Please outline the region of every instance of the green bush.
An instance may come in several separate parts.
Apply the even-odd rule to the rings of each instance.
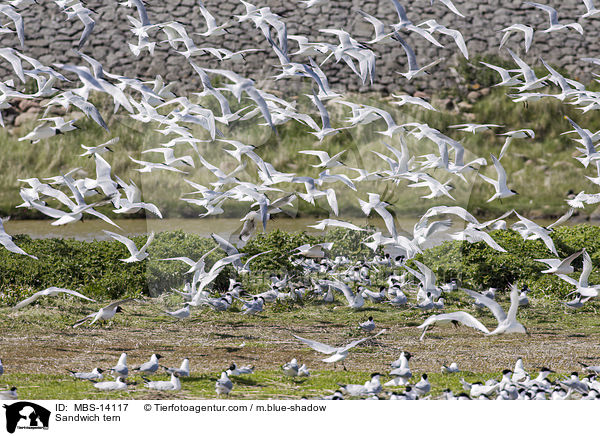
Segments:
[[[494,250],[482,242],[472,244],[460,241],[447,242],[437,247],[427,250],[418,258],[433,270],[441,282],[455,278],[459,279],[463,285],[477,290],[492,287],[506,290],[512,282],[519,286],[528,285],[535,295],[563,298],[574,289],[558,277],[540,273],[547,268],[545,264],[534,260],[555,257],[540,240],[525,240],[514,230],[497,230],[489,233],[496,242],[508,252],[504,253]],[[586,247],[594,263],[600,258],[600,228],[587,225],[579,225],[571,227],[558,227],[551,235],[556,246],[559,257],[563,258]],[[591,283],[598,283],[600,275],[593,272],[590,278]],[[582,261],[579,257],[572,265],[581,269]]]
[[[26,251],[37,256],[37,260],[0,249],[0,303],[10,305],[33,292],[52,286],[66,287],[100,299],[113,299],[127,296],[148,295],[155,296],[192,279],[186,272],[190,267],[181,261],[160,261],[161,258],[184,256],[196,260],[216,246],[212,239],[179,231],[158,233],[150,247],[148,260],[127,264],[118,260],[130,256],[125,246],[114,240],[85,242],[69,239],[33,239],[22,235],[14,236],[15,242]],[[435,272],[439,284],[458,278],[463,286],[479,290],[489,287],[505,289],[513,282],[520,286],[527,284],[536,296],[563,298],[573,290],[572,286],[555,276],[540,273],[546,266],[534,259],[555,257],[540,240],[525,240],[514,230],[497,230],[489,234],[508,252],[502,253],[494,250],[482,242],[472,244],[460,241],[451,241],[425,251],[417,257]],[[335,242],[329,256],[345,255],[354,260],[370,259],[373,253],[361,242],[367,237],[366,233],[342,229],[334,229],[321,236],[277,230],[267,233],[259,233],[240,250],[250,256],[268,250],[272,251],[255,259],[251,265],[252,275],[246,278],[249,290],[261,289],[272,273],[291,274],[303,272],[290,259],[293,250],[302,245],[328,241]],[[600,227],[585,225],[559,227],[552,234],[559,256],[563,258],[585,247],[596,265],[600,260]],[[227,288],[229,278],[235,276],[234,268],[227,265],[210,287],[220,291]],[[225,254],[220,248],[206,256],[206,271]],[[593,272],[590,277],[590,284],[600,283],[600,274]],[[147,236],[132,237],[138,247],[145,243]],[[583,261],[579,258],[572,264],[580,271]]]
[[[293,250],[302,245],[307,244],[315,244],[323,241],[318,237],[309,235],[305,232],[295,233],[290,233],[278,229],[267,233],[259,233],[244,246],[242,251],[248,254],[248,257],[271,249],[270,253],[257,257],[249,267],[258,274],[284,273],[282,274],[300,272],[301,268],[293,264],[290,259]]]
[[[14,236],[14,241],[27,252],[38,256],[38,261],[0,248],[0,302],[10,304],[25,295],[52,286],[62,287],[77,290],[93,298],[108,299],[141,295],[157,295],[173,287],[180,286],[186,281],[191,281],[191,277],[184,274],[189,268],[187,264],[177,261],[159,261],[160,258],[185,256],[196,260],[209,250],[215,247],[213,240],[180,231],[159,233],[150,247],[148,260],[131,263],[124,263],[118,259],[129,257],[129,253],[124,245],[114,240],[85,242],[71,239],[35,239],[22,235]],[[231,268],[226,267],[213,283],[214,287],[221,289],[226,288]],[[219,249],[207,256],[206,271],[224,254]],[[139,247],[145,243],[147,236],[139,236],[131,238]]]

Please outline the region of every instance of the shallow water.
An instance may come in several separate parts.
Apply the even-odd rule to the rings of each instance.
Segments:
[[[72,238],[80,240],[109,239],[102,230],[108,230],[127,235],[135,235],[156,232],[179,230],[207,237],[212,233],[216,233],[222,236],[229,236],[240,231],[242,223],[239,219],[230,218],[190,219],[171,218],[167,219],[118,219],[113,221],[123,229],[117,229],[101,220],[89,220],[81,221],[62,226],[51,226],[51,220],[10,220],[5,223],[5,229],[10,235],[21,234],[26,234],[36,239],[43,238]],[[282,218],[270,220],[267,226],[267,231],[278,229],[290,232],[299,232],[304,230],[310,233],[318,234],[322,232],[306,226],[316,224],[317,218]],[[383,226],[383,221],[375,219],[350,219],[353,223],[360,226],[370,224],[378,227]],[[406,224],[412,226],[414,222],[406,220]]]
[[[214,233],[227,237],[240,231],[242,222],[235,218],[203,218],[193,219],[170,218],[166,219],[117,219],[113,221],[121,227],[121,231],[99,219],[80,221],[62,226],[51,226],[51,220],[10,220],[4,223],[5,230],[11,235],[20,234],[26,234],[35,239],[46,238],[71,238],[79,240],[110,239],[102,230],[108,230],[127,235],[137,235],[146,233],[179,230],[207,237]],[[305,218],[277,218],[270,220],[267,226],[267,231],[278,229],[290,232],[306,231],[312,234],[318,234],[322,232],[307,226],[316,224],[321,218],[309,217]],[[372,218],[357,218],[339,217],[340,220],[351,222],[359,226],[371,225],[386,232],[382,219]],[[412,217],[401,217],[396,220],[400,235],[403,231],[411,231],[418,218]],[[459,218],[454,221],[453,229],[458,230],[465,225]],[[549,225],[552,220],[537,220],[538,225]],[[572,222],[566,224],[576,224]]]

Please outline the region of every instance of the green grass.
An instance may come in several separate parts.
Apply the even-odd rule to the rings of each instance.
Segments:
[[[299,377],[294,379],[284,375],[282,371],[257,371],[252,374],[231,377],[234,387],[228,396],[218,396],[215,392],[215,383],[221,374],[214,373],[191,373],[190,377],[182,378],[182,390],[174,392],[158,392],[144,387],[142,379],[138,376],[129,377],[128,382],[132,384],[127,391],[104,392],[94,388],[91,382],[74,380],[70,375],[13,374],[4,377],[0,380],[8,386],[18,385],[19,399],[38,400],[89,400],[110,399],[114,400],[175,399],[224,399],[241,400],[245,399],[262,400],[274,399],[283,400],[296,400],[304,398],[314,399],[331,394],[340,388],[339,384],[362,384],[370,378],[370,373],[362,371],[331,371],[313,371],[308,378]],[[468,382],[485,381],[492,378],[500,381],[502,373],[474,373],[466,371],[454,374],[427,374],[432,387],[429,396],[435,398],[441,396],[444,390],[449,389],[456,394],[466,392],[460,382],[463,377]],[[403,392],[405,387],[384,387],[384,392]],[[422,374],[418,372],[409,380],[410,385],[418,382]],[[152,380],[169,380],[167,375],[147,377]],[[563,377],[567,374],[553,374],[548,378],[552,381]],[[389,377],[382,377],[382,382],[387,381]]]
[[[600,322],[596,312],[598,304],[593,302],[578,311],[566,312],[556,300],[533,297],[529,307],[519,309],[518,318],[528,329],[531,335],[509,335],[486,337],[467,328],[438,327],[428,332],[424,342],[418,342],[419,330],[415,328],[430,314],[413,309],[404,310],[368,303],[359,311],[347,309],[339,298],[335,305],[324,305],[311,301],[282,309],[270,303],[260,316],[248,317],[237,311],[217,313],[207,309],[196,309],[189,320],[175,322],[160,313],[162,309],[174,308],[181,304],[179,296],[165,296],[124,305],[125,313],[117,315],[109,325],[70,328],[71,323],[97,306],[65,298],[46,299],[20,311],[0,308],[0,334],[4,339],[0,346],[5,372],[0,379],[0,386],[17,386],[21,399],[194,399],[215,398],[214,385],[221,372],[233,361],[240,365],[255,364],[256,374],[233,377],[234,387],[229,399],[290,399],[311,398],[333,393],[340,383],[364,383],[373,371],[383,373],[382,382],[389,381],[389,363],[397,358],[401,350],[411,351],[412,384],[427,372],[432,384],[432,397],[437,397],[447,387],[457,393],[464,391],[459,381],[462,376],[469,382],[499,379],[502,368],[512,368],[517,357],[523,357],[526,369],[535,375],[541,365],[557,370],[554,379],[579,369],[578,360],[596,364]],[[108,368],[115,364],[120,352],[127,352],[130,369],[147,360],[150,353],[159,352],[164,356],[163,365],[178,366],[183,357],[190,357],[192,376],[182,381],[181,392],[157,393],[145,388],[139,375],[132,371],[129,380],[135,383],[127,392],[108,393],[96,391],[89,382],[74,381],[66,370],[90,370],[94,367]],[[345,362],[349,372],[322,362],[323,356],[293,339],[292,333],[328,343],[341,345],[365,336],[356,326],[371,314],[379,327],[388,329],[372,343],[367,343],[352,350]],[[456,292],[446,296],[446,311],[464,310],[473,314],[487,326],[496,325],[490,312],[476,310],[464,294]],[[283,375],[280,366],[294,357],[307,365],[311,373],[310,378],[293,380]],[[439,372],[441,364],[456,361],[463,372],[445,376]],[[501,306],[508,307],[507,296],[499,295]],[[167,380],[165,373],[149,377],[154,380]],[[403,391],[400,387],[385,391]]]
[[[500,124],[506,127],[497,129],[495,133],[531,127],[537,133],[534,140],[514,140],[502,163],[509,176],[509,186],[522,194],[501,202],[486,203],[493,189],[473,172],[467,175],[467,184],[438,170],[434,175],[444,181],[451,180],[456,189],[451,192],[460,204],[479,214],[495,214],[513,206],[522,212],[542,216],[556,215],[567,209],[564,200],[568,189],[593,191],[593,184],[581,175],[596,176],[591,167],[586,170],[574,159],[576,142],[561,133],[572,128],[563,116],[569,116],[583,127],[594,131],[600,128],[600,122],[591,114],[582,114],[573,107],[550,98],[527,105],[513,103],[506,95],[506,90],[493,88],[489,94],[476,102],[468,112],[448,111],[432,112],[416,107],[399,107],[391,104],[391,99],[375,94],[349,95],[349,100],[379,107],[390,112],[398,123],[417,122],[425,123],[462,142],[466,149],[465,161],[475,157],[484,157],[489,161],[489,153],[498,154],[505,138],[489,131],[474,135],[457,131],[447,126],[467,122]],[[32,145],[16,140],[36,125],[32,123],[13,129],[0,131],[3,152],[0,158],[0,215],[12,215],[16,217],[41,217],[37,212],[14,207],[21,203],[18,187],[25,186],[17,179],[31,177],[52,177],[80,167],[75,177],[94,177],[94,160],[79,156],[83,151],[79,144],[96,145],[116,136],[121,137],[114,154],[108,153],[105,157],[113,167],[113,173],[125,180],[133,179],[143,191],[145,200],[157,204],[165,217],[192,217],[203,213],[204,209],[178,200],[193,189],[183,181],[184,177],[207,186],[215,177],[199,164],[185,176],[164,172],[141,174],[133,170],[139,166],[129,160],[129,155],[137,159],[156,160],[151,154],[141,154],[142,150],[157,146],[167,140],[147,125],[142,124],[119,112],[107,119],[111,129],[110,135],[85,117],[76,122],[79,129]],[[306,127],[294,121],[278,126],[276,136],[266,126],[258,126],[255,119],[234,123],[221,129],[226,137],[255,145],[260,156],[269,161],[280,171],[317,177],[321,169],[310,167],[318,161],[315,157],[298,155],[298,151],[308,149],[327,149],[331,155],[345,149],[343,160],[348,166],[374,170],[384,168],[385,163],[371,151],[387,152],[381,141],[398,145],[398,139],[391,140],[375,132],[386,129],[382,121],[344,131],[319,143]],[[361,215],[357,198],[365,199],[368,192],[383,192],[383,199],[393,205],[398,215],[415,215],[434,205],[446,203],[447,199],[415,201],[415,196],[427,195],[427,189],[406,189],[407,181],[396,186],[391,182],[363,182],[356,194],[336,184],[341,215]],[[220,167],[226,172],[233,170],[239,163],[223,151],[225,144],[217,142],[199,143],[199,152],[207,161]],[[297,214],[327,216],[331,213],[325,200],[320,198],[315,206],[297,199]],[[437,146],[426,140],[417,142],[412,136],[408,136],[409,149],[413,155],[437,152]],[[245,215],[249,205],[227,200],[224,205],[225,216],[236,217]],[[328,103],[333,126],[341,126],[348,114],[340,104]],[[240,179],[257,182],[256,171],[252,162],[247,160],[246,167],[239,175]],[[298,110],[313,114],[314,109],[305,98],[298,98]],[[279,184],[278,188],[287,191],[304,189],[300,184]],[[195,153],[188,146],[178,145],[176,155]],[[355,177],[357,173],[339,168],[332,171]],[[206,132],[193,128],[194,136],[207,139]],[[496,177],[493,168],[484,168],[483,173]],[[434,107],[441,102],[435,94],[431,99]],[[104,104],[104,113],[110,112],[110,105]],[[488,80],[475,75],[473,80]],[[540,92],[554,92],[552,88]],[[203,100],[209,107],[211,102]]]

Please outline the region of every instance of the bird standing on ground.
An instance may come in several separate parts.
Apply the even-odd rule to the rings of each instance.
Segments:
[[[90,326],[98,321],[104,321],[112,319],[117,313],[122,312],[121,306],[119,305],[135,300],[132,298],[128,298],[126,299],[120,300],[113,302],[106,306],[102,308],[98,311],[88,315],[82,319],[78,320],[72,327],[77,327],[82,324],[89,319],[92,319]]]

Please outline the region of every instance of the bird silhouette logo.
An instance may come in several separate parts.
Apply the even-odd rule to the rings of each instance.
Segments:
[[[17,428],[22,429],[48,429],[51,412],[45,408],[32,402],[21,401],[8,405],[4,405],[6,418],[6,426],[7,432],[11,434],[14,433]]]

